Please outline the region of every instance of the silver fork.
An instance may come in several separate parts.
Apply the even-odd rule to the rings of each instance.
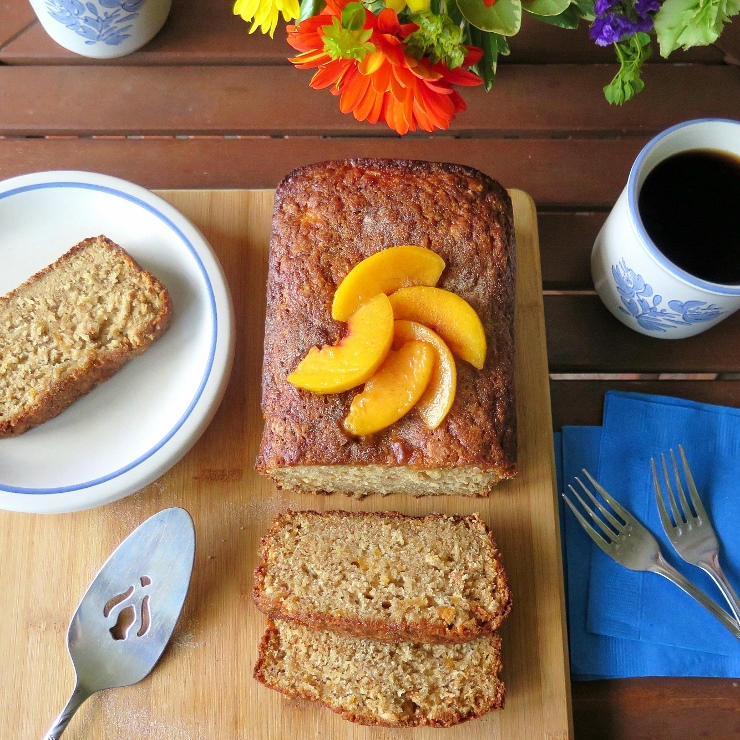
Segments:
[[[671,483],[665,455],[661,454],[663,472],[672,519],[666,508],[656,468],[655,460],[651,458],[653,480],[660,518],[664,529],[676,552],[687,562],[704,570],[715,582],[727,601],[736,619],[740,620],[740,600],[722,570],[719,561],[719,542],[698,494],[683,447],[679,445],[682,464],[691,503],[687,500],[681,480],[675,454],[670,450],[673,472],[680,505],[680,511]]]
[[[665,560],[653,535],[631,514],[618,503],[584,468],[585,475],[612,510],[606,508],[578,477],[576,480],[601,514],[600,516],[587,504],[572,485],[568,486],[589,517],[597,526],[602,534],[582,515],[574,503],[563,493],[564,499],[585,530],[596,544],[615,561],[631,570],[657,573],[672,582],[697,601],[725,626],[734,636],[740,638],[740,624],[669,564]]]

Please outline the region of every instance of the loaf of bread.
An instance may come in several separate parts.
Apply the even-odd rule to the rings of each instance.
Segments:
[[[515,251],[512,209],[508,194],[497,182],[473,169],[457,165],[410,161],[352,160],[313,165],[295,171],[283,181],[276,192],[270,248],[262,389],[262,408],[265,424],[256,468],[273,479],[279,487],[294,491],[355,494],[404,492],[419,496],[440,494],[487,495],[495,482],[515,476],[517,439],[514,391],[514,289]],[[336,394],[320,395],[294,387],[286,379],[311,347],[337,343],[346,327],[330,317],[335,289],[351,269],[363,259],[385,248],[407,244],[425,247],[438,253],[447,263],[438,286],[460,295],[474,308],[484,325],[488,348],[482,371],[458,360],[458,381],[454,404],[439,428],[428,429],[415,409],[383,431],[363,437],[351,436],[342,425],[357,389]]]
[[[496,635],[485,636],[466,643],[450,645],[433,645],[406,643],[392,644],[342,635],[330,631],[314,630],[301,625],[278,621],[269,624],[260,646],[254,677],[262,683],[289,696],[317,701],[349,720],[360,724],[399,727],[429,726],[448,727],[480,716],[504,705],[505,686],[498,676],[501,669],[500,638]]]
[[[258,608],[270,617],[301,623],[309,627],[390,642],[459,643],[493,632],[510,611],[511,598],[506,574],[492,534],[478,516],[445,516],[437,513],[418,518],[394,512],[371,513],[288,511],[279,515],[263,538],[254,583],[253,596]]]
[[[57,415],[78,398],[109,378],[129,360],[145,351],[169,326],[173,306],[166,288],[133,260],[126,251],[103,236],[85,240],[0,300],[0,438],[17,435]]]

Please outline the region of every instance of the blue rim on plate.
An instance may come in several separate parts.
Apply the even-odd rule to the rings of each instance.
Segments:
[[[40,495],[63,493],[85,489],[113,479],[133,469],[149,458],[167,442],[176,433],[191,414],[202,394],[212,370],[218,334],[218,324],[216,316],[216,304],[211,281],[200,257],[191,242],[177,225],[157,208],[134,196],[112,187],[66,181],[58,181],[18,187],[0,194],[0,200],[29,191],[53,188],[77,188],[101,192],[125,199],[145,209],[163,222],[176,233],[183,242],[196,262],[207,287],[211,313],[212,335],[206,369],[194,396],[184,413],[171,429],[152,447],[146,452],[126,465],[104,476],[77,484],[62,487],[42,488],[27,488],[5,485],[0,482],[0,491],[23,494]]]
[[[220,265],[210,246],[194,225],[173,206],[159,196],[142,187],[118,178],[91,172],[61,171],[34,173],[10,179],[0,184],[0,204],[11,198],[35,191],[52,190],[85,191],[110,197],[110,203],[120,199],[145,212],[171,236],[170,245],[163,255],[186,255],[184,265],[191,261],[189,285],[197,290],[201,307],[202,342],[196,356],[202,371],[194,367],[187,395],[172,407],[172,417],[165,417],[163,426],[147,444],[145,451],[129,450],[133,458],[127,460],[125,452],[112,461],[113,471],[98,470],[86,475],[84,469],[77,482],[73,473],[58,485],[22,485],[23,481],[0,482],[0,508],[33,512],[54,512],[75,511],[113,501],[143,488],[164,473],[182,457],[205,429],[222,398],[230,373],[234,350],[233,311],[227,285]]]

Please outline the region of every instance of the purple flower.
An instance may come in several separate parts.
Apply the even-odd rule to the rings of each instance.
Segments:
[[[594,11],[597,16],[601,16],[605,15],[607,11],[614,7],[618,2],[618,0],[596,0],[594,7]]]
[[[625,35],[632,35],[635,31],[634,22],[622,15],[610,12],[603,17],[596,18],[593,23],[590,30],[590,37],[594,40],[597,45],[606,46],[619,42]]]
[[[636,0],[634,8],[637,14],[644,17],[649,13],[656,13],[660,8],[660,4],[659,0]]]
[[[648,33],[654,28],[654,14],[660,9],[660,0],[596,0],[594,7],[596,17],[590,28],[590,37],[597,45],[606,46],[619,42],[640,32]]]

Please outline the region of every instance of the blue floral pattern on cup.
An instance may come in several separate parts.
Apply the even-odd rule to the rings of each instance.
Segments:
[[[90,1],[84,3],[79,0],[47,0],[46,4],[50,16],[85,39],[85,44],[90,45],[101,43],[114,46],[120,44],[131,35],[128,32],[132,26],[130,22],[136,19],[142,6],[146,0],[98,0],[98,5]]]
[[[664,332],[679,325],[686,325],[715,320],[724,313],[722,308],[704,301],[691,300],[683,302],[676,300],[667,301],[668,308],[661,307],[663,296],[654,293],[652,287],[644,281],[643,277],[625,265],[625,261],[621,260],[618,264],[611,267],[616,287],[623,305],[618,307],[621,312],[632,316],[640,327],[649,331]]]

